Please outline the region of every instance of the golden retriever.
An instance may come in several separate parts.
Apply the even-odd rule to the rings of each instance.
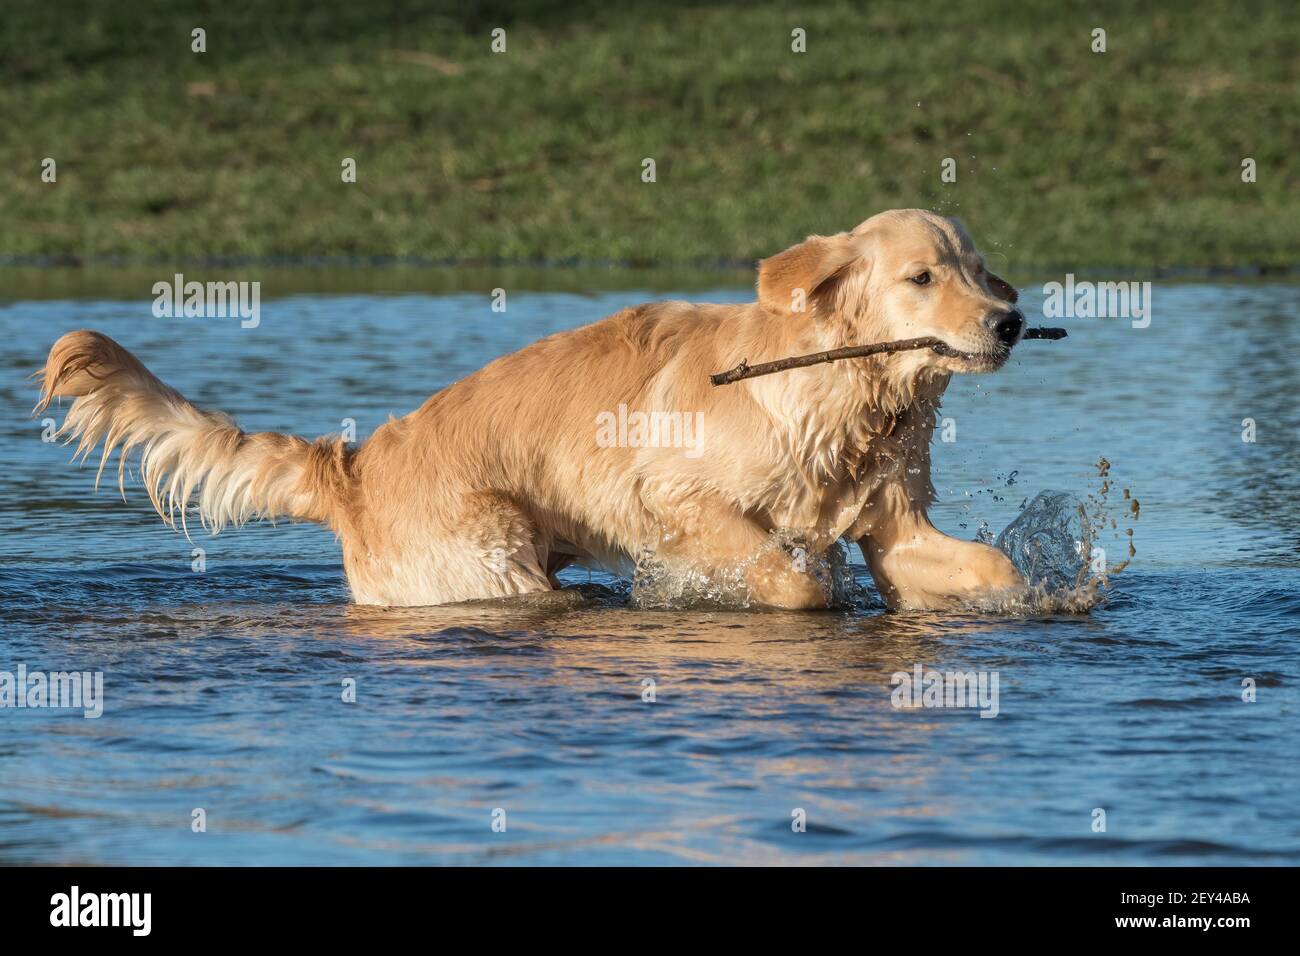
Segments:
[[[929,446],[939,400],[953,372],[989,372],[1002,367],[1025,326],[1010,285],[988,272],[960,222],[921,210],[895,210],[873,216],[849,232],[811,238],[758,263],[758,302],[740,305],[663,302],[629,308],[594,324],[551,336],[499,359],[430,397],[418,410],[384,425],[355,449],[336,437],[308,440],[276,433],[247,434],[221,412],[199,409],[153,375],[125,348],[94,330],[71,332],[54,343],[44,368],[38,413],[55,397],[75,397],[60,431],[85,457],[102,441],[101,473],[113,449],[120,448],[119,486],[128,454],[141,447],[140,474],[158,513],[172,525],[195,502],[200,519],[215,532],[228,524],[284,516],[327,524],[341,540],[347,577],[355,602],[382,605],[429,605],[550,590],[557,570],[574,560],[627,573],[645,556],[707,580],[731,576],[755,605],[779,608],[825,608],[831,596],[816,561],[841,538],[858,543],[882,597],[892,609],[942,608],[1021,592],[1025,584],[1007,557],[989,546],[944,536],[932,526]],[[856,344],[934,335],[949,346],[812,366],[714,388],[709,374],[735,366]]]

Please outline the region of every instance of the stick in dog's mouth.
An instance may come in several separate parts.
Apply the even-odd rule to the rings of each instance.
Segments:
[[[1003,353],[972,353],[960,351],[941,341],[930,349],[938,355],[972,361],[995,357],[999,354],[1009,354],[1010,349],[1005,349]]]
[[[745,360],[732,369],[710,375],[713,386],[725,385],[739,380],[771,374],[782,371],[845,359],[927,348],[942,356],[966,359],[979,358],[956,350],[937,337],[928,336],[911,339],[841,348],[812,354],[785,358],[752,366]],[[1059,340],[1067,336],[1067,331],[1061,328],[1038,327],[1025,329],[1021,339]]]

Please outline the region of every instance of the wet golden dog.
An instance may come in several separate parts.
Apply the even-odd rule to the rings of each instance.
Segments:
[[[101,473],[112,449],[142,449],[140,473],[158,512],[172,522],[193,503],[213,531],[257,517],[285,516],[325,523],[338,533],[353,599],[364,604],[427,605],[550,590],[557,570],[573,560],[627,572],[643,554],[702,577],[740,580],[755,604],[784,608],[823,608],[830,599],[816,559],[841,538],[858,543],[882,596],[893,608],[941,608],[1016,591],[1024,585],[1008,559],[992,547],[944,536],[930,524],[930,440],[939,399],[953,372],[990,372],[1002,366],[1024,329],[1011,286],[988,272],[960,223],[921,210],[899,210],[876,215],[849,232],[811,238],[759,264],[758,301],[744,306],[662,302],[628,309],[597,323],[549,337],[501,359],[430,397],[417,411],[382,426],[357,449],[334,437],[309,441],[276,433],[245,434],[226,415],[194,407],[113,340],[93,331],[71,332],[53,345],[44,369],[39,412],[55,397],[76,397],[60,431],[87,455],[102,441]],[[849,345],[932,335],[950,346],[813,366],[714,388],[709,373],[736,366]]]

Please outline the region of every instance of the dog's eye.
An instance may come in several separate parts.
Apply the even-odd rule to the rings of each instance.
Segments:
[[[919,286],[923,286],[928,285],[931,281],[931,274],[927,271],[923,271],[917,275],[910,277],[909,281]]]

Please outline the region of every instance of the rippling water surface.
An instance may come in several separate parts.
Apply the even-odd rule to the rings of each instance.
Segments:
[[[256,864],[459,863],[1212,863],[1300,863],[1300,703],[1296,669],[1300,636],[1300,325],[1295,284],[1156,284],[1152,326],[1134,330],[1126,320],[1075,320],[1064,343],[1025,342],[998,376],[954,379],[942,413],[955,423],[956,442],[935,444],[936,524],[960,538],[999,532],[1040,489],[1099,496],[1098,458],[1113,462],[1106,508],[1117,524],[1101,541],[1112,565],[1126,557],[1130,526],[1137,554],[1090,615],[1024,616],[885,614],[870,590],[852,610],[814,614],[632,610],[624,582],[566,571],[567,590],[530,602],[400,611],[349,606],[334,537],[310,525],[255,526],[189,541],[160,525],[139,485],[93,491],[93,469],[68,466],[68,449],[42,442],[29,375],[61,332],[91,326],[116,337],[194,401],[231,412],[245,428],[325,434],[352,417],[360,437],[496,355],[651,297],[743,302],[749,291],[511,294],[506,315],[490,312],[488,295],[301,295],[263,300],[261,327],[242,331],[235,320],[152,318],[148,300],[21,299],[1,302],[0,429],[0,671],[103,671],[104,714],[0,708],[0,863]],[[999,716],[960,709],[895,709],[890,675],[924,669],[999,672]],[[193,547],[205,548],[206,572],[193,572]],[[1042,320],[1038,296],[1023,299],[1032,321]],[[207,832],[192,832],[194,809],[206,811]],[[807,813],[806,833],[791,830],[796,807]],[[1254,420],[1258,441],[1242,442],[1244,418]],[[344,681],[356,681],[356,703],[341,701]],[[1094,808],[1106,811],[1106,832],[1093,832]],[[1256,701],[1242,701],[1244,678],[1254,680]],[[506,832],[491,829],[496,809],[505,811]],[[1133,521],[1122,488],[1142,503]]]

